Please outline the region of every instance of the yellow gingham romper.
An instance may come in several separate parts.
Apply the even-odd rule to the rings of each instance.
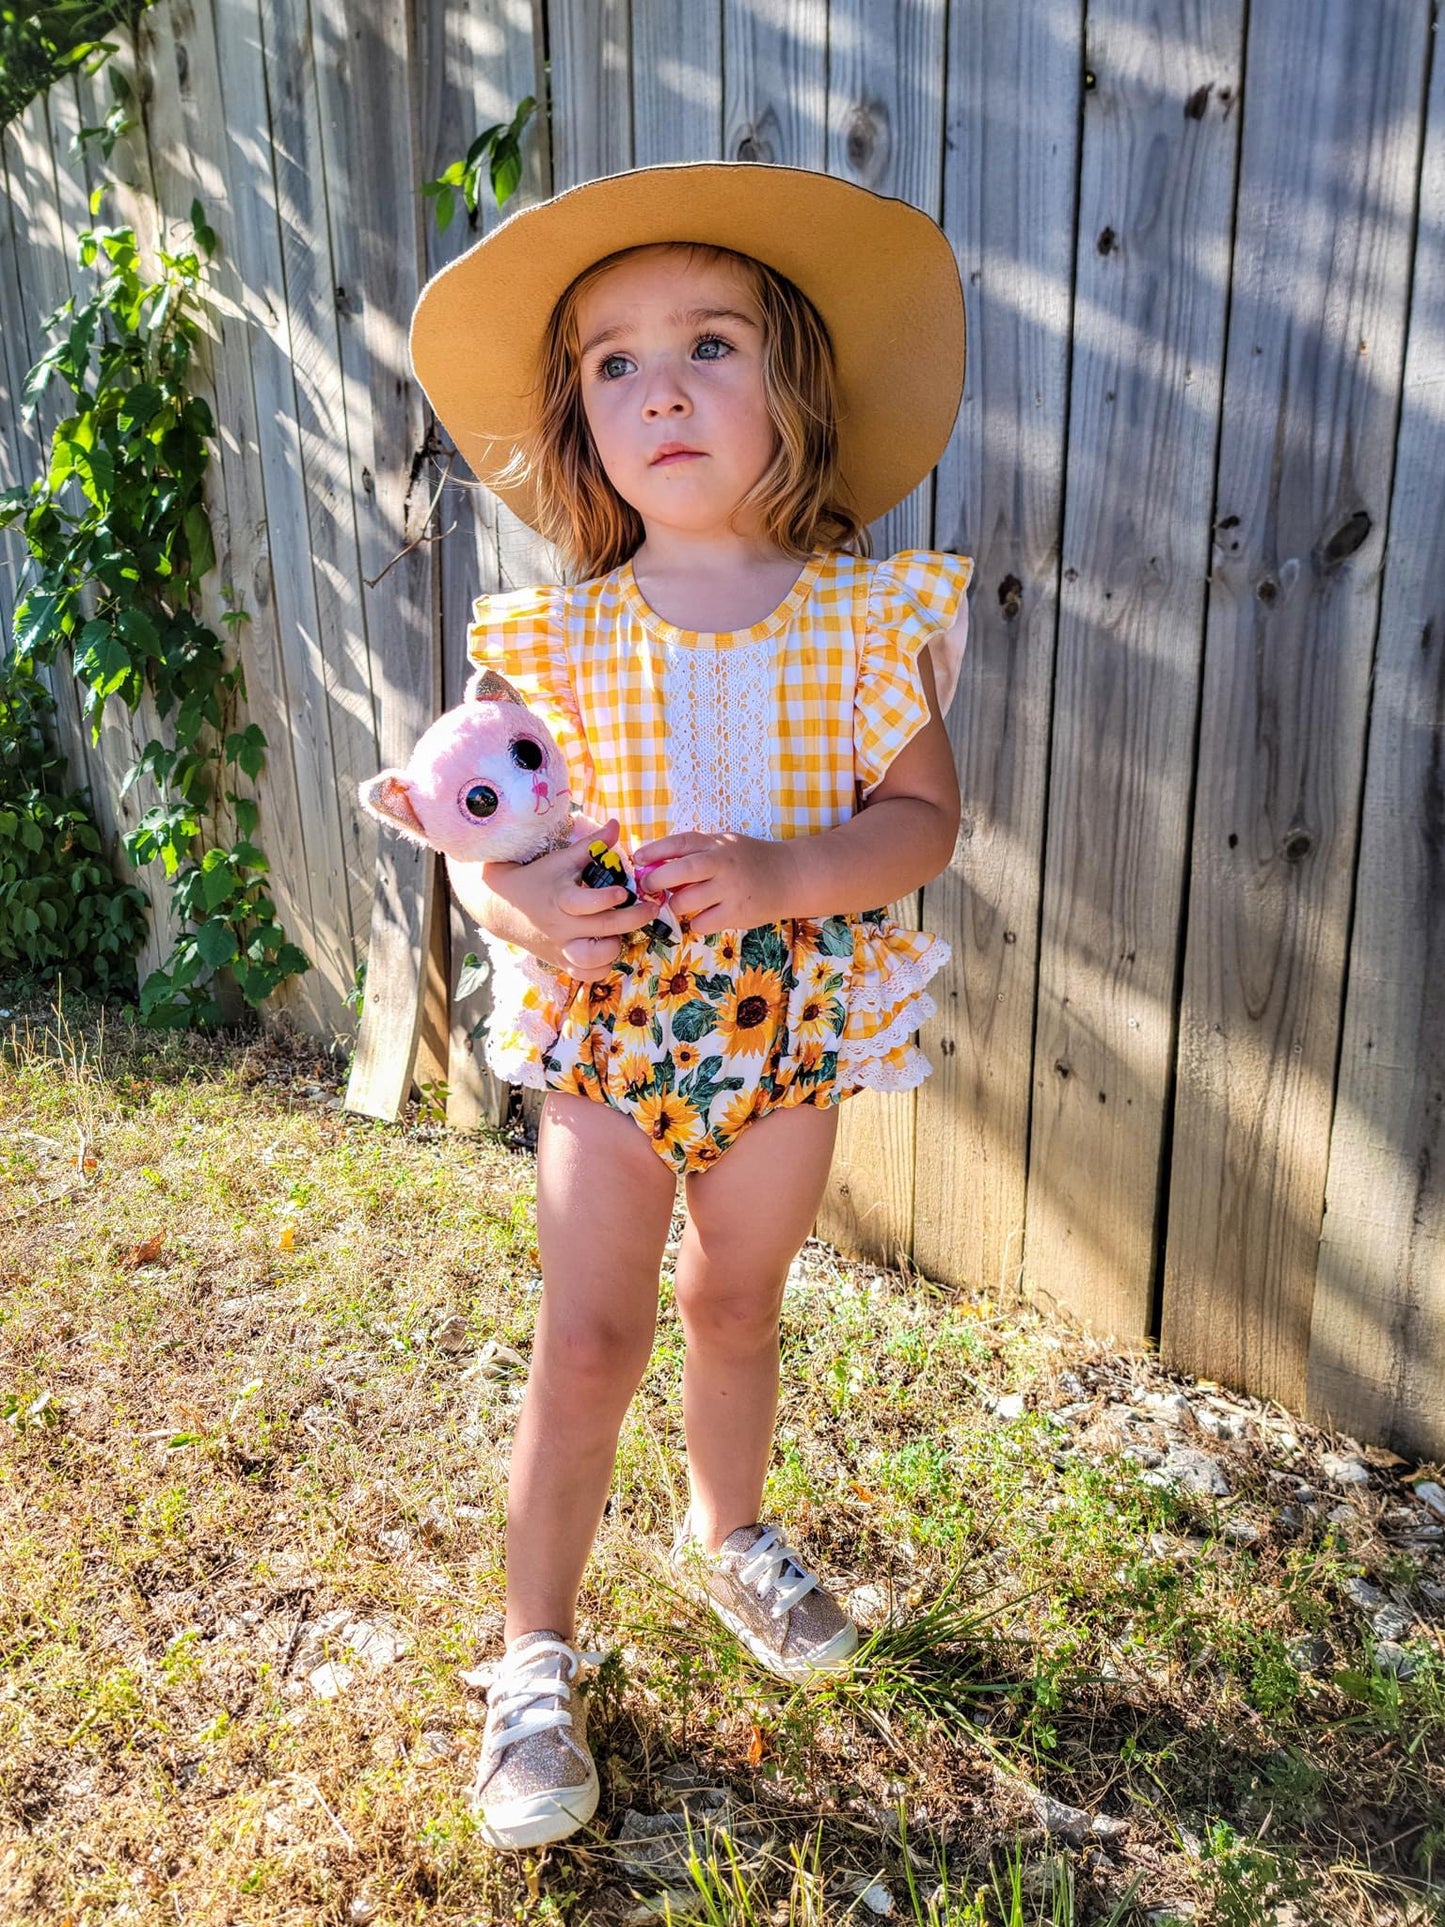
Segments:
[[[468,639],[471,659],[504,675],[554,733],[568,764],[574,799],[592,820],[619,819],[622,854],[673,832],[735,833],[777,839],[820,833],[849,819],[929,715],[916,658],[929,643],[940,707],[946,711],[957,684],[965,623],[950,632],[973,571],[968,557],[910,550],[878,563],[835,550],[810,555],[789,595],[769,617],[747,629],[712,634],[678,629],[648,608],[629,564],[578,586],[550,585],[479,597]],[[511,950],[515,968],[495,971],[486,1059],[503,1080],[587,1096],[631,1115],[662,1157],[681,1173],[708,1168],[754,1119],[791,1104],[830,1105],[859,1090],[912,1088],[930,1072],[911,1037],[937,1008],[923,987],[950,955],[940,938],[904,927],[880,911],[695,936],[667,910],[652,933],[633,932],[607,979],[582,984]]]

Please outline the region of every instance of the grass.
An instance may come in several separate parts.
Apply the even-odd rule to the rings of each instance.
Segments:
[[[785,1927],[874,1919],[867,1893],[919,1927],[1121,1927],[1176,1918],[1234,1926],[1445,1921],[1445,1645],[1421,1584],[1445,1579],[1439,1547],[1404,1526],[1425,1516],[1387,1467],[1337,1520],[1318,1458],[1330,1442],[1276,1408],[1253,1407],[1247,1443],[1227,1454],[1233,1494],[1221,1503],[1146,1484],[1125,1407],[1171,1384],[1146,1354],[1122,1356],[1031,1310],[859,1266],[812,1245],[784,1304],[784,1402],[767,1504],[859,1613],[868,1639],[854,1672],[811,1694],[761,1675],[720,1626],[666,1586],[654,1558],[684,1500],[679,1330],[664,1276],[658,1347],[621,1439],[616,1485],[582,1598],[583,1639],[608,1651],[592,1700],[604,1799],[592,1832],[544,1855],[494,1856],[477,1842],[465,1799],[485,1708],[463,1674],[498,1647],[506,1458],[538,1301],[531,1158],[495,1135],[450,1136],[422,1117],[392,1128],[344,1115],[328,1060],[276,1039],[147,1037],[114,1011],[29,1005],[0,1023],[0,1905],[0,1917],[47,1927],[117,1921],[257,1925],[619,1921],[666,1885],[655,1916]],[[624,1814],[676,1809],[679,1770],[721,1790],[729,1828],[698,1829],[668,1881],[628,1875],[617,1841]],[[1347,1590],[1362,1575],[1414,1610],[1408,1679],[1380,1669],[1375,1634]],[[344,1684],[329,1698],[311,1684],[324,1659]],[[988,1408],[1004,1392],[1025,1396],[1016,1418]]]

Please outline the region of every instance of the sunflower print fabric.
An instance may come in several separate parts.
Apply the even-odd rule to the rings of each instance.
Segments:
[[[752,629],[708,636],[667,625],[643,602],[627,567],[595,582],[480,598],[469,653],[508,677],[552,729],[567,758],[575,797],[590,817],[619,817],[624,852],[679,827],[777,837],[817,833],[848,819],[929,715],[916,657],[930,643],[940,705],[946,709],[957,681],[963,624],[953,628],[972,569],[967,557],[908,551],[879,565],[836,552],[812,556],[787,600]],[[930,1071],[913,1035],[936,1011],[925,985],[950,955],[939,938],[901,926],[882,910],[698,936],[666,909],[649,930],[635,933],[605,980],[583,985],[516,950],[494,977],[486,1059],[503,1080],[585,1096],[630,1115],[664,1160],[682,1174],[708,1168],[759,1117],[796,1104],[831,1105],[860,1089],[909,1089]]]

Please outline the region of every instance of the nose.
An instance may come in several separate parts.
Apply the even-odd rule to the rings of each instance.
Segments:
[[[669,359],[655,366],[649,378],[644,396],[643,407],[645,420],[653,420],[670,416],[685,416],[691,412],[690,400],[676,365]]]

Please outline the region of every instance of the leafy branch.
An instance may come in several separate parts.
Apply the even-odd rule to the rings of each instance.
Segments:
[[[229,968],[245,1001],[255,1005],[309,962],[281,929],[266,880],[268,861],[254,840],[260,812],[252,790],[264,763],[267,744],[258,726],[232,727],[244,690],[241,668],[221,636],[194,612],[200,582],[216,565],[203,489],[215,427],[209,408],[188,386],[204,267],[216,243],[198,201],[191,209],[193,246],[158,251],[159,278],[144,278],[132,229],[95,227],[78,236],[78,260],[94,282],[89,299],[70,298],[45,324],[56,337],[26,378],[23,411],[29,420],[54,381],[68,387],[74,406],[52,431],[47,473],[29,486],[0,494],[0,526],[18,526],[30,551],[32,579],[15,611],[13,639],[17,663],[49,664],[68,651],[96,740],[107,701],[116,696],[133,712],[149,690],[161,718],[173,717],[170,743],[150,740],[123,780],[122,795],[144,774],[154,781],[161,797],[123,841],[132,863],[162,862],[185,927],[170,957],[141,987],[142,1020],[162,1027],[220,1020],[214,973]],[[233,606],[220,620],[233,633],[248,617]],[[235,824],[236,841],[229,845],[220,833],[223,815]]]
[[[476,224],[484,176],[488,176],[497,206],[505,204],[520,183],[522,170],[521,135],[536,109],[536,100],[529,95],[520,102],[510,123],[498,123],[478,134],[463,159],[453,163],[436,179],[422,183],[422,195],[434,199],[438,230],[445,232],[454,217],[457,194],[461,194],[471,226]]]

